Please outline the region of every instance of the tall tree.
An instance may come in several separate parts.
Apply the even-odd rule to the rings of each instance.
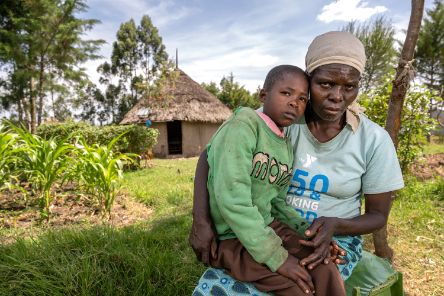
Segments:
[[[96,53],[103,42],[102,40],[82,40],[82,35],[99,21],[91,19],[80,19],[75,15],[87,9],[85,0],[37,0],[33,1],[25,0],[14,1],[6,0],[1,6],[2,15],[0,21],[2,25],[0,32],[0,61],[8,65],[11,72],[17,72],[19,76],[27,82],[26,88],[29,99],[30,126],[33,133],[42,119],[44,104],[50,80],[56,76],[50,75],[49,71],[54,69],[59,70],[59,78],[69,81],[78,81],[85,75],[79,65],[89,59],[97,58]]]
[[[353,34],[360,39],[364,45],[367,59],[363,75],[361,81],[361,89],[366,93],[371,87],[378,86],[383,81],[383,77],[393,68],[396,55],[394,34],[395,36],[395,30],[391,22],[383,16],[379,16],[371,21],[359,24],[355,21],[348,23],[342,30]]]
[[[427,10],[427,14],[424,20],[423,26],[419,34],[418,43],[415,55],[416,57],[416,67],[419,74],[429,88],[436,91],[441,97],[444,95],[444,16],[444,5],[442,0],[434,0],[434,8]]]
[[[394,143],[396,148],[398,144],[398,135],[401,125],[401,112],[403,108],[404,101],[410,82],[413,78],[413,71],[412,64],[415,47],[418,39],[424,8],[424,0],[412,0],[411,14],[408,27],[405,41],[402,48],[401,55],[393,82],[392,92],[390,98],[386,123],[386,129]],[[393,255],[393,251],[389,246],[387,240],[387,226],[385,225],[382,229],[373,233],[373,236],[376,254],[381,257],[391,259]]]
[[[172,67],[167,54],[158,30],[153,24],[149,16],[144,15],[141,20],[140,24],[137,28],[133,18],[127,22],[122,23],[116,35],[117,40],[113,44],[113,49],[109,73],[120,78],[117,85],[109,83],[113,77],[108,77],[108,83],[103,79],[103,84],[107,85],[107,94],[119,97],[119,104],[113,105],[113,121],[119,121],[127,111],[134,106],[141,97],[146,96],[154,95],[166,77],[170,77],[170,71]],[[104,74],[103,70],[109,66],[101,65],[100,70],[102,75]]]

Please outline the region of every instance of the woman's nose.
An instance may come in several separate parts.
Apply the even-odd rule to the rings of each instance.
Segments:
[[[329,98],[330,99],[336,102],[339,102],[343,100],[343,95],[341,86],[334,86],[331,90],[331,92]]]

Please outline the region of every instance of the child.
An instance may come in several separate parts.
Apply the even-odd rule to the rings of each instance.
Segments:
[[[260,290],[278,295],[306,295],[315,290],[317,295],[345,295],[343,284],[338,271],[333,264],[321,265],[309,272],[300,265],[297,258],[304,258],[313,251],[298,244],[301,237],[294,231],[302,228],[305,223],[298,213],[284,203],[292,171],[293,157],[292,146],[283,133],[283,128],[295,123],[304,113],[308,98],[308,79],[304,71],[297,67],[289,65],[282,65],[274,68],[268,73],[259,97],[263,104],[263,112],[245,108],[237,109],[232,116],[220,127],[207,146],[209,169],[208,185],[211,213],[220,242],[215,257],[210,259],[210,264],[215,267],[223,268],[237,280],[251,282]]]

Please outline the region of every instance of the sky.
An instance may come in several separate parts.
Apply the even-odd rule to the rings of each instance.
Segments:
[[[88,62],[84,66],[92,81],[98,84],[97,66],[110,58],[115,37],[121,23],[134,19],[137,25],[145,14],[149,15],[162,37],[170,58],[175,59],[176,47],[178,51],[179,67],[198,83],[213,81],[219,83],[223,76],[233,73],[235,80],[252,92],[261,86],[268,70],[279,64],[292,64],[304,68],[304,59],[307,48],[314,37],[325,32],[342,28],[350,21],[365,22],[383,14],[393,23],[397,31],[396,38],[404,42],[405,36],[402,31],[407,29],[412,1],[404,0],[376,0],[372,1],[352,0],[178,0],[88,0],[89,9],[78,17],[98,19],[102,22],[86,34],[85,39],[104,39],[107,43],[101,47],[100,55],[104,58]],[[433,0],[426,0],[426,9],[433,6]]]

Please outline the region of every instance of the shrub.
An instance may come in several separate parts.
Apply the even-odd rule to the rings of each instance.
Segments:
[[[421,85],[414,85],[408,92],[404,102],[401,121],[401,128],[398,135],[398,147],[397,152],[401,167],[404,172],[409,165],[422,151],[423,146],[426,141],[426,136],[430,134],[431,130],[436,129],[437,121],[430,117],[429,113],[431,100],[440,100],[440,98],[435,97],[427,88]],[[362,94],[359,101],[362,106],[366,108],[365,114],[373,121],[384,127],[386,120],[389,100],[392,89],[391,77],[387,77],[384,84],[379,87]]]
[[[71,122],[45,124],[38,126],[37,134],[46,139],[56,136],[63,137],[68,136],[73,139],[76,138],[83,138],[88,145],[96,144],[101,145],[107,145],[115,138],[122,134],[124,134],[115,144],[113,149],[122,153],[133,153],[140,154],[149,150],[157,143],[158,132],[156,129],[148,128],[138,125],[112,125],[100,127],[96,126],[92,126],[83,122]]]

